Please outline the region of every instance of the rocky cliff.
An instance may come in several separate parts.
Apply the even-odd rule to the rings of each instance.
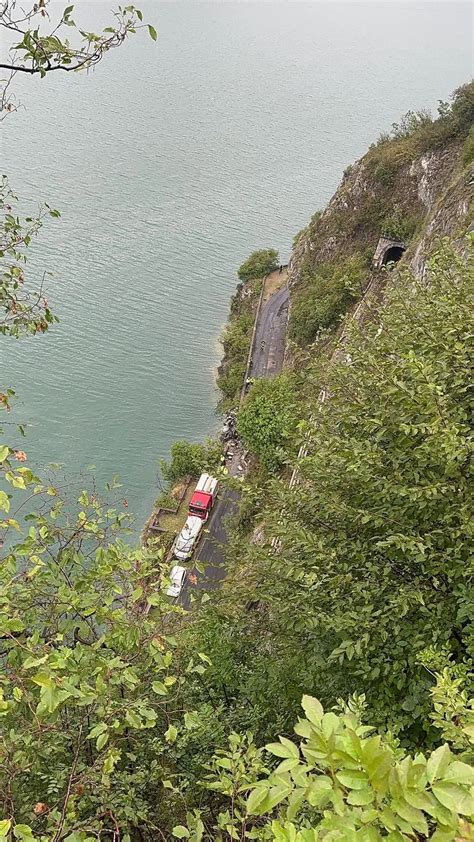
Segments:
[[[437,239],[450,236],[462,249],[463,238],[471,222],[473,177],[472,166],[474,92],[472,83],[457,92],[450,110],[432,122],[426,115],[407,115],[390,136],[385,135],[371,147],[366,155],[346,170],[340,185],[324,211],[315,214],[306,228],[297,235],[289,265],[289,277],[293,314],[290,320],[290,338],[303,346],[316,339],[321,330],[336,325],[378,274],[382,286],[388,275],[380,272],[373,262],[380,236],[401,246],[395,259],[402,255],[401,265],[409,265],[416,277],[422,277],[428,257]],[[356,274],[360,290],[352,288],[349,298],[341,293],[342,288],[354,274],[348,267],[355,257],[363,273]],[[332,298],[308,327],[308,308],[316,309],[331,291]],[[379,263],[383,262],[383,242],[378,251]],[[461,121],[458,112],[463,105]],[[339,293],[333,295],[339,282]]]

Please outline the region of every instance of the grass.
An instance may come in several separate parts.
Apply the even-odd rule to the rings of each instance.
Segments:
[[[192,481],[176,513],[165,513],[160,516],[159,521],[160,527],[168,532],[178,533],[184,524],[186,517],[190,501],[195,488],[195,482]]]

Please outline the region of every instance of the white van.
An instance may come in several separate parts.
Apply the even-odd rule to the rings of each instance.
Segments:
[[[183,528],[177,537],[174,548],[174,556],[179,559],[184,560],[188,558],[192,555],[193,549],[204,522],[200,517],[194,516],[188,516],[188,517]]]
[[[170,575],[171,583],[166,592],[167,595],[173,597],[178,597],[181,592],[186,576],[187,571],[186,568],[179,566],[173,566]]]

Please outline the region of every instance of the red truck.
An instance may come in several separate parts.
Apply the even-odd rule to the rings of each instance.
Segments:
[[[202,521],[207,521],[217,495],[218,481],[207,473],[203,473],[199,480],[190,502],[188,512],[190,516],[199,517]]]

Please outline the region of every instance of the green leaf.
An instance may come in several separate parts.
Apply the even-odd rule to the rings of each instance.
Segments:
[[[168,691],[164,684],[162,682],[158,681],[154,681],[152,684],[152,688],[155,693],[159,695],[167,695]]]
[[[13,833],[16,838],[22,842],[35,842],[36,837],[34,837],[31,829],[29,826],[22,824],[17,824],[13,829]]]
[[[466,789],[459,785],[452,783],[445,783],[442,781],[436,784],[433,784],[432,789],[433,793],[438,801],[449,810],[469,816],[474,812],[474,798]]]
[[[200,717],[196,711],[185,713],[184,719],[184,723],[187,730],[191,730],[191,729],[199,727],[201,723]]]
[[[347,803],[353,806],[364,806],[371,803],[374,799],[374,792],[369,789],[362,789],[358,790],[351,790],[347,797]]]
[[[94,739],[101,734],[107,731],[108,727],[105,722],[101,722],[92,728],[87,737],[87,739]]]
[[[316,807],[327,801],[333,792],[333,787],[329,778],[323,775],[321,775],[311,782],[307,791],[307,799],[311,806]]]
[[[153,26],[149,24],[148,27],[149,34],[152,39],[152,40],[156,41],[157,39],[157,34],[156,30]]]
[[[320,702],[315,698],[308,695],[303,695],[302,702],[302,706],[309,721],[316,725],[320,725],[322,718],[324,714],[324,710]]]
[[[448,767],[451,759],[451,752],[448,746],[445,744],[433,751],[427,761],[427,777],[429,782],[432,783],[437,779],[442,778]]]
[[[190,837],[190,833],[188,829],[182,825],[179,825],[174,827],[172,831],[174,836],[179,839],[189,838]]]
[[[52,678],[48,675],[43,673],[39,673],[31,678],[34,683],[43,688],[50,688],[54,686]]]
[[[460,784],[474,785],[474,768],[460,761],[454,761],[449,766],[443,778],[443,782],[450,782]]]
[[[7,834],[11,827],[11,821],[10,819],[0,820],[0,835],[5,836]]]
[[[407,822],[417,831],[427,836],[428,834],[428,827],[426,819],[421,811],[409,804],[403,799],[394,799],[392,802],[392,808],[403,820]]]
[[[140,719],[134,711],[128,710],[125,715],[125,719],[127,723],[131,726],[135,728],[141,728],[142,724]]]
[[[48,657],[49,656],[45,655],[41,657],[35,657],[31,656],[25,659],[23,663],[23,669],[29,669],[38,666],[47,661]]]
[[[4,511],[9,512],[10,508],[10,501],[8,495],[2,490],[0,490],[0,510]]]
[[[174,725],[170,724],[167,730],[164,735],[167,742],[170,743],[174,743],[176,740],[178,732],[176,727]]]
[[[286,738],[280,737],[281,743],[271,743],[266,745],[265,749],[273,755],[286,759],[299,759],[299,752],[296,745]]]
[[[258,815],[260,806],[261,806],[267,797],[269,793],[269,787],[266,785],[256,787],[251,793],[247,800],[246,806],[246,810],[248,814],[253,815]]]
[[[368,784],[368,779],[366,773],[358,770],[342,770],[336,774],[336,779],[345,787],[356,790],[366,789]]]
[[[0,463],[4,462],[8,456],[10,450],[8,446],[0,446]]]
[[[106,732],[99,735],[96,742],[96,747],[97,751],[99,751],[105,746],[108,741],[109,737],[108,732],[107,734]]]

